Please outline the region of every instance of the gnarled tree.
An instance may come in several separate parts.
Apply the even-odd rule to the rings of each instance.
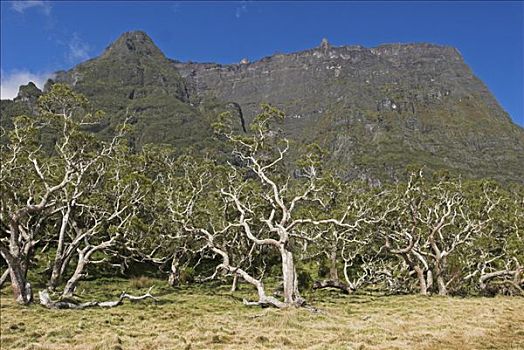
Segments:
[[[77,147],[78,127],[91,123],[98,116],[85,112],[86,102],[85,98],[72,92],[69,88],[61,85],[55,85],[48,94],[39,98],[39,115],[35,117],[20,116],[14,120],[14,129],[10,132],[7,144],[2,146],[1,184],[2,188],[1,220],[2,236],[0,243],[0,254],[7,261],[15,298],[19,303],[26,304],[32,301],[32,293],[30,285],[26,280],[28,264],[35,246],[42,238],[43,227],[48,223],[48,218],[63,209],[58,198],[61,191],[78,181],[82,168],[80,164],[84,154]],[[54,149],[51,153],[43,151],[40,143],[43,129],[58,131]]]

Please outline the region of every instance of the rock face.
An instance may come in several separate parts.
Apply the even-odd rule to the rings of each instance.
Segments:
[[[513,124],[483,83],[473,75],[458,51],[454,48],[427,44],[396,44],[367,48],[359,46],[333,47],[324,39],[318,48],[291,54],[271,56],[250,64],[228,65],[189,63],[177,63],[178,70],[186,80],[193,94],[204,97],[214,96],[220,100],[233,101],[239,104],[247,121],[256,113],[260,102],[268,102],[284,110],[288,116],[284,128],[290,137],[300,143],[317,142],[329,150],[332,166],[339,166],[339,172],[348,177],[398,177],[409,163],[419,163],[433,169],[446,168],[455,170],[468,176],[487,176],[518,181],[524,180],[524,130]]]
[[[212,135],[209,124],[190,103],[185,80],[180,75],[174,63],[166,57],[145,33],[140,31],[125,33],[107,48],[100,57],[82,63],[70,70],[57,72],[54,81],[49,81],[48,85],[58,82],[65,83],[88,96],[93,105],[105,111],[110,116],[99,132],[108,138],[113,132],[114,126],[127,118],[134,124],[136,130],[132,138],[133,143],[138,147],[148,143],[162,142],[184,147],[192,143],[197,147],[203,147],[201,140],[209,140]]]
[[[148,35],[142,31],[126,32],[109,46],[106,49],[100,58],[118,58],[127,60],[134,56],[135,59],[139,60],[146,57],[161,59],[165,58],[161,50],[156,46]]]
[[[326,41],[319,48],[292,54],[271,56],[248,65],[228,65],[189,63],[177,63],[177,68],[199,95],[214,95],[225,100],[233,100],[249,108],[251,104],[264,100],[290,108],[295,100],[307,100],[305,105],[293,108],[293,112],[298,112],[304,117],[310,117],[323,106],[338,104],[375,112],[395,111],[401,114],[410,111],[415,114],[416,105],[441,104],[444,100],[466,98],[474,94],[483,99],[496,118],[507,119],[507,115],[503,112],[484,85],[474,77],[456,50],[452,48],[425,44],[403,45],[384,45],[376,48],[368,49],[359,46],[332,48]]]
[[[19,86],[19,91],[17,97],[14,98],[14,102],[19,102],[17,103],[25,104],[27,108],[32,112],[30,113],[36,113],[36,107],[38,98],[42,95],[42,91],[32,82],[30,82],[26,85]]]
[[[285,133],[300,147],[308,143],[317,142],[329,151],[328,163],[345,177],[390,180],[401,178],[407,165],[415,163],[433,169],[446,169],[472,177],[488,176],[504,181],[524,182],[524,130],[514,124],[482,82],[475,77],[455,48],[427,44],[392,44],[369,48],[358,46],[332,47],[326,39],[316,48],[295,53],[274,55],[254,62],[243,60],[238,64],[224,65],[209,63],[180,62],[167,59],[144,32],[123,33],[101,56],[83,63],[69,71],[57,73],[55,81],[66,83],[88,96],[96,106],[107,111],[110,117],[99,133],[110,135],[114,125],[130,115],[138,128],[133,140],[138,147],[149,142],[173,143],[179,147],[220,151],[222,145],[213,139],[210,124],[220,111],[229,110],[237,116],[239,131],[255,116],[262,102],[272,103],[288,114],[283,127]]]

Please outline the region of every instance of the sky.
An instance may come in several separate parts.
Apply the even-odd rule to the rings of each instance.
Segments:
[[[229,2],[179,1],[1,1],[1,98],[14,98],[20,85],[32,81],[41,86],[55,71],[68,69],[85,60],[97,56],[124,31],[145,30],[168,57],[182,61],[235,63],[246,57],[251,61],[277,53],[294,52],[318,46],[324,37],[333,45],[360,45],[371,47],[386,43],[428,42],[456,47],[477,76],[484,82],[516,123],[524,127],[524,26],[524,1],[426,1],[385,2],[377,1],[304,1],[300,2],[252,1]]]

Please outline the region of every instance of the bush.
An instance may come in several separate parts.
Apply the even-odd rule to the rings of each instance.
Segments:
[[[195,278],[195,272],[193,268],[188,267],[186,268],[185,268],[180,271],[180,275],[179,280],[180,280],[180,284],[188,284],[194,282]]]
[[[297,269],[297,274],[298,286],[300,290],[303,290],[310,289],[313,283],[313,279],[308,271],[301,269]]]

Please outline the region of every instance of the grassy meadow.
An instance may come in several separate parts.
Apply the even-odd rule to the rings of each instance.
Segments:
[[[168,287],[164,281],[145,278],[129,280],[100,280],[82,283],[78,290],[85,300],[113,300],[124,290],[134,294],[142,294],[153,284],[153,294],[159,298],[157,304],[149,300],[131,304],[127,299],[123,305],[112,309],[50,310],[36,304],[26,307],[17,305],[12,301],[9,288],[3,289],[1,295],[1,349],[61,349],[65,350],[176,349],[484,349],[524,349],[524,298],[514,297],[474,298],[444,298],[440,297],[356,295],[346,296],[327,290],[308,293],[306,297],[320,312],[315,313],[305,309],[293,309],[281,310],[242,306],[242,297],[255,298],[251,286],[241,283],[238,292],[231,293],[225,284],[208,284],[204,287],[192,286],[175,289]]]

